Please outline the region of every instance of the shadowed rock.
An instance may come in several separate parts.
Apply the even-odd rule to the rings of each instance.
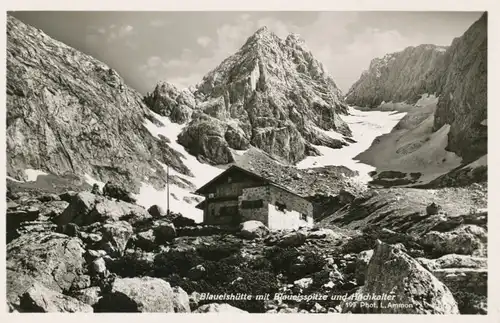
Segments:
[[[17,303],[17,297],[25,293],[27,289],[31,287],[34,282],[38,282],[57,292],[63,292],[67,291],[71,288],[73,283],[82,272],[85,264],[85,261],[83,256],[85,251],[82,247],[82,242],[76,238],[71,238],[65,235],[51,232],[34,232],[25,234],[14,240],[7,247],[7,299],[13,303]]]
[[[93,312],[93,307],[78,300],[47,288],[40,283],[36,283],[26,291],[22,296],[20,302],[20,310],[23,312],[68,312],[72,313],[81,312]]]
[[[108,291],[103,292],[103,296],[95,306],[95,312],[175,312],[174,299],[174,293],[169,283],[161,279],[148,277],[140,278],[119,278],[114,281]]]
[[[345,302],[343,312],[356,311],[372,313],[425,314],[459,314],[457,303],[449,289],[415,260],[402,251],[399,246],[388,245],[378,240],[366,272],[365,285],[358,290],[356,296],[361,297],[368,295],[384,296],[388,299],[374,300],[363,300],[356,303],[357,308],[350,307]]]

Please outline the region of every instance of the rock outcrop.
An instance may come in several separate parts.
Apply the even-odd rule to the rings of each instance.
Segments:
[[[269,229],[261,222],[259,221],[255,221],[251,220],[253,221],[248,221],[241,223],[240,227],[241,233],[240,231],[241,236],[247,239],[261,238],[265,236],[269,233]]]
[[[375,313],[438,314],[459,314],[457,303],[449,289],[414,259],[407,255],[400,247],[387,244],[378,241],[366,272],[365,285],[356,293],[361,297],[368,295],[386,296],[386,299],[377,300],[371,299],[359,301],[361,311]],[[343,310],[348,311],[353,310],[346,305]]]
[[[414,103],[425,93],[437,93],[437,79],[439,75],[436,71],[443,64],[443,60],[447,47],[424,44],[415,47],[411,46],[399,52],[388,54],[381,58],[375,58],[371,62],[368,70],[363,72],[359,80],[352,85],[346,96],[346,103],[356,106],[375,108],[384,102],[401,102]]]
[[[205,76],[200,84],[189,89],[180,90],[167,83],[161,83],[144,100],[152,110],[169,117],[174,122],[185,123],[191,115],[191,119],[177,139],[191,154],[202,157],[215,164],[224,164],[234,161],[230,149],[245,150],[251,145],[288,162],[294,163],[309,155],[318,153],[312,145],[323,145],[335,148],[340,148],[348,143],[341,139],[332,139],[325,131],[335,131],[341,136],[351,137],[351,132],[347,125],[339,116],[347,112],[347,107],[337,86],[320,62],[315,59],[300,38],[293,34],[282,40],[264,26],[250,37],[238,52],[224,60],[220,65]]]
[[[75,281],[82,273],[85,265],[83,245],[79,238],[73,238],[59,233],[43,232],[34,232],[25,234],[10,242],[7,248],[7,300],[12,303],[17,304],[19,299],[35,282],[39,282],[48,288],[60,293],[69,291]]]
[[[47,288],[43,285],[35,282],[21,297],[20,302],[20,307],[23,312],[67,312],[71,313],[88,312],[93,312],[93,308],[91,306],[80,301]]]
[[[450,125],[447,149],[463,157],[465,162],[472,162],[487,153],[487,127],[483,124],[487,118],[487,13],[484,13],[481,18],[472,25],[462,36],[455,39],[446,53],[445,60],[446,70],[441,79],[440,96],[435,113],[434,126],[435,131],[439,129],[446,124]]]
[[[116,279],[112,284],[109,291],[104,291],[103,296],[95,306],[96,311],[103,312],[174,312],[174,293],[169,283],[161,279],[148,277],[140,278],[128,278]]]
[[[153,136],[144,125],[146,118],[159,122],[150,115],[150,111],[143,102],[140,94],[127,86],[117,72],[95,59],[51,38],[38,29],[31,27],[8,15],[7,20],[7,124],[6,128],[7,160],[7,175],[17,179],[25,179],[24,169],[35,169],[61,176],[68,173],[83,177],[87,175],[103,182],[110,180],[136,193],[142,181],[147,181],[157,187],[164,185],[166,174],[159,162],[167,164],[180,173],[190,174],[189,169],[183,164],[180,153],[170,148],[166,142]]]

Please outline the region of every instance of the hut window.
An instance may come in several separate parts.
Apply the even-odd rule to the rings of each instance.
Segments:
[[[276,202],[276,209],[279,211],[284,212],[286,208],[286,205],[282,203]]]
[[[304,221],[307,221],[307,214],[301,213],[300,219]]]
[[[247,209],[262,208],[263,206],[263,200],[253,200],[249,201],[242,201],[241,205],[242,209]]]
[[[222,217],[230,216],[234,216],[237,215],[238,211],[238,210],[237,206],[225,206],[220,208],[220,213],[218,214]]]

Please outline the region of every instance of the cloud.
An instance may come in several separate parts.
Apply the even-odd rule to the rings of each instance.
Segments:
[[[153,67],[160,66],[158,65],[162,64],[162,59],[160,57],[156,56],[152,56],[148,58],[147,63],[148,66]]]
[[[208,37],[204,36],[203,37],[199,37],[197,40],[197,42],[200,46],[205,47],[206,47],[211,43],[212,39]]]
[[[166,25],[166,21],[160,19],[156,19],[151,21],[150,21],[149,25],[152,27],[159,28],[157,27],[161,27],[165,25]]]
[[[121,38],[125,37],[131,34],[132,34],[134,27],[130,25],[123,25],[125,26],[121,26],[118,32],[118,37]]]

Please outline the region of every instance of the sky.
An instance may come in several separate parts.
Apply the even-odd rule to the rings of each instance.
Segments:
[[[481,16],[481,12],[329,12],[299,11],[281,12],[275,11],[249,12],[237,11],[173,12],[65,11],[9,12],[22,21],[40,29],[50,36],[98,59],[117,71],[125,80],[127,84],[142,93],[151,92],[159,81],[167,81],[183,88],[200,82],[206,73],[218,66],[225,58],[236,52],[253,33],[263,25],[284,39],[289,33],[298,33],[316,58],[321,61],[344,94],[368,67],[370,62],[374,58],[412,46],[423,44],[450,45],[453,39],[462,35],[471,24]]]

